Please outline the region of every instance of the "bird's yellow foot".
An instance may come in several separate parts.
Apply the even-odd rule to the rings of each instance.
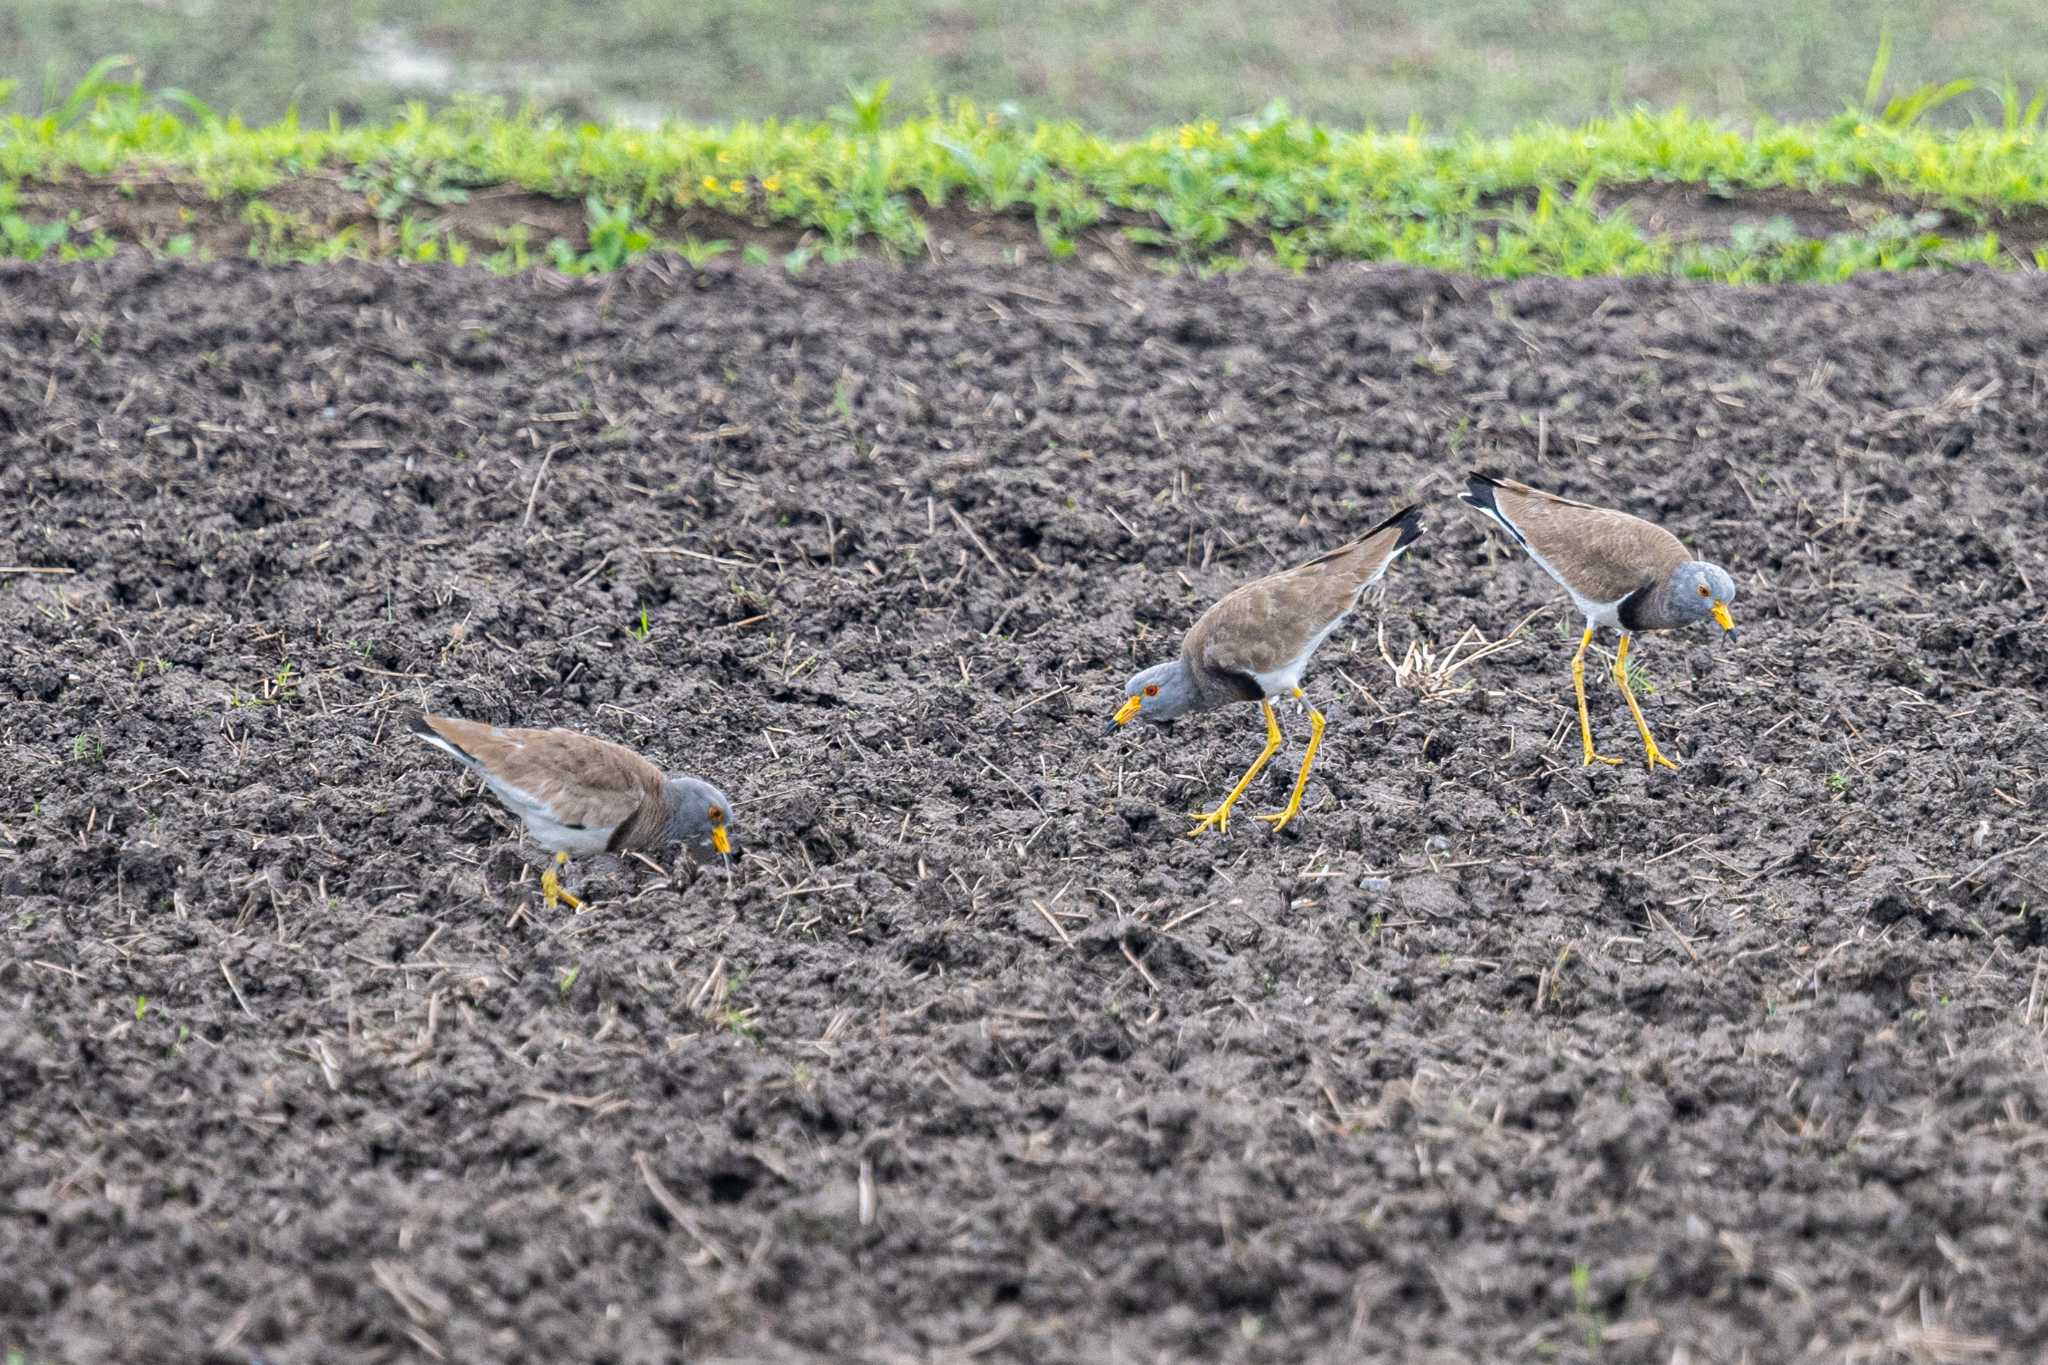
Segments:
[[[1276,832],[1283,828],[1299,814],[1300,803],[1298,797],[1280,812],[1258,815],[1258,819],[1271,823]]]
[[[581,911],[584,902],[563,888],[555,867],[549,867],[542,874],[541,887],[546,905],[552,910],[565,903],[573,910]],[[558,857],[557,866],[567,863],[566,857]]]
[[[1212,828],[1221,833],[1227,833],[1230,811],[1234,802],[1227,801],[1212,812],[1190,812],[1190,817],[1196,821],[1195,827],[1188,832],[1188,837],[1196,837]]]
[[[1622,759],[1599,754],[1589,747],[1585,751],[1582,766],[1589,766],[1596,762],[1613,766],[1620,765],[1623,761]]]
[[[1654,772],[1659,765],[1674,771],[1679,769],[1679,764],[1662,754],[1653,741],[1646,738],[1646,765],[1650,771]]]

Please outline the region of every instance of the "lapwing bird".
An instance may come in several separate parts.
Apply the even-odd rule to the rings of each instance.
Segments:
[[[1668,630],[1711,618],[1732,638],[1740,638],[1728,607],[1737,594],[1733,578],[1718,565],[1694,559],[1673,533],[1633,515],[1559,497],[1510,480],[1472,472],[1461,500],[1489,517],[1569,594],[1585,619],[1585,630],[1571,662],[1585,764],[1621,762],[1596,752],[1591,733],[1584,678],[1586,651],[1600,626],[1621,632],[1613,673],[1641,736],[1648,768],[1678,768],[1658,748],[1628,681],[1627,662],[1632,637],[1640,632]]]
[[[1311,656],[1354,609],[1363,593],[1421,533],[1417,507],[1402,509],[1356,540],[1304,564],[1236,588],[1209,608],[1186,633],[1179,658],[1145,669],[1126,682],[1126,698],[1106,727],[1106,733],[1139,718],[1160,723],[1190,712],[1255,701],[1261,703],[1267,732],[1265,749],[1214,811],[1194,813],[1193,837],[1211,829],[1226,832],[1231,811],[1284,741],[1272,700],[1290,695],[1306,710],[1311,736],[1289,802],[1280,812],[1258,816],[1280,830],[1297,816],[1325,727],[1325,716],[1308,702],[1300,681]]]
[[[551,910],[562,901],[579,910],[583,902],[563,889],[557,870],[574,855],[662,849],[677,844],[730,857],[729,800],[719,789],[691,775],[665,774],[652,762],[620,745],[568,730],[505,728],[449,717],[420,715],[410,723],[411,734],[454,757],[478,775],[503,804],[520,817],[536,842],[557,856],[542,878],[542,891]]]

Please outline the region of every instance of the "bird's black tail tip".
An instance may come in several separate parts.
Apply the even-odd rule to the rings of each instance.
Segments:
[[[425,713],[418,713],[411,718],[407,725],[408,731],[417,736],[436,739],[440,738],[429,722]]]
[[[1483,512],[1497,515],[1497,506],[1493,490],[1501,486],[1503,482],[1499,477],[1483,471],[1474,470],[1467,473],[1467,488],[1460,496],[1460,501]]]
[[[1423,529],[1420,504],[1415,504],[1400,509],[1371,530],[1365,538],[1370,538],[1392,528],[1399,528],[1399,536],[1390,553],[1398,553],[1405,549],[1421,536]]]

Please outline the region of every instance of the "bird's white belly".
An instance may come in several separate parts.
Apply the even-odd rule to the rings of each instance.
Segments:
[[[1621,599],[1611,602],[1597,602],[1580,593],[1545,559],[1522,541],[1522,546],[1534,562],[1565,589],[1590,626],[1621,629],[1618,611]]]
[[[523,790],[487,777],[488,784],[508,808],[520,816],[534,840],[549,852],[565,852],[577,857],[607,850],[613,828],[573,828],[557,821],[547,806]]]
[[[606,851],[613,830],[609,828],[599,829],[572,829],[544,816],[525,815],[525,823],[538,844],[550,851],[566,852],[574,856],[588,856]]]
[[[1301,678],[1309,661],[1323,642],[1350,616],[1348,611],[1334,619],[1312,638],[1298,656],[1280,669],[1271,672],[1251,674],[1267,697],[1286,697],[1299,687]]]

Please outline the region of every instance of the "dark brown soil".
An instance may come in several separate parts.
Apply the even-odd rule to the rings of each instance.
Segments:
[[[0,266],[0,1115],[0,1345],[34,1362],[432,1360],[2034,1360],[2048,1349],[2048,552],[2048,279],[1982,272],[1743,292],[1652,281],[1485,285],[1402,270],[1198,282],[1048,269],[635,270],[594,282],[383,266],[282,270],[126,260],[80,268]],[[1299,823],[1182,837],[1257,749],[1252,709],[1103,738],[1122,683],[1232,583],[1310,555],[1412,498],[1428,499],[1428,535],[1309,675],[1331,733]],[[1582,769],[1571,717],[1566,603],[1448,497],[1473,462],[1654,516],[1739,576],[1739,647],[1704,629],[1644,641],[1649,718],[1684,770],[1648,777],[1617,693],[1596,678],[1597,732],[1630,767]],[[608,858],[571,866],[590,913],[546,912],[510,818],[402,725],[422,705],[491,720],[580,726],[715,778],[741,802],[734,876]],[[1506,634],[1535,612],[1513,644],[1420,692],[1383,659]],[[1245,806],[1273,809],[1292,774],[1283,759]]]

